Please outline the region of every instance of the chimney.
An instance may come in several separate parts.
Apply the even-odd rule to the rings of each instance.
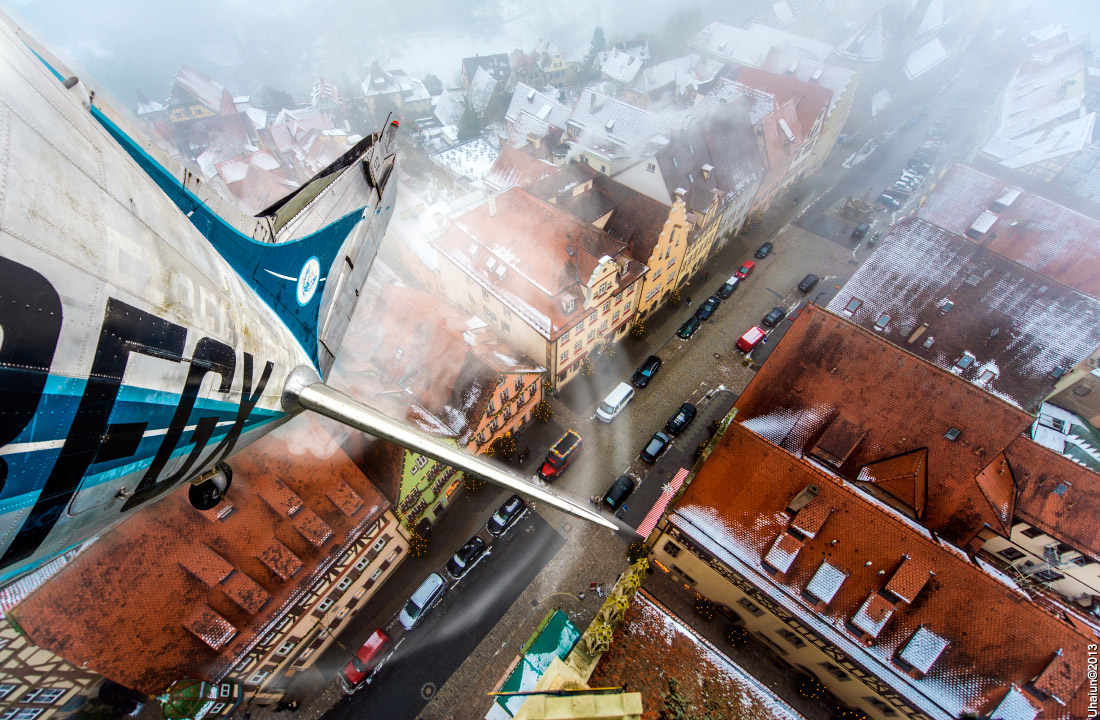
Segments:
[[[686,189],[679,187],[675,189],[674,194],[677,201],[683,202],[686,194]]]
[[[490,217],[494,217],[496,210],[496,202],[495,195],[490,193],[488,196],[488,201],[489,213]]]

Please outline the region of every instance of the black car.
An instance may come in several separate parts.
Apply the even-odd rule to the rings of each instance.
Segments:
[[[902,202],[895,197],[884,192],[876,199],[877,203],[891,210],[897,210],[901,208]]]
[[[456,579],[461,578],[482,556],[486,552],[487,545],[480,537],[474,536],[457,551],[447,563],[447,568],[452,577]]]
[[[741,282],[740,278],[732,277],[717,290],[716,294],[719,298],[726,299],[733,293]]]
[[[693,316],[686,321],[677,331],[677,336],[683,339],[690,339],[699,327],[701,323],[700,318]]]
[[[774,307],[768,314],[763,317],[762,322],[765,326],[774,327],[786,317],[786,311],[780,307]]]
[[[863,237],[866,235],[870,228],[869,224],[865,223],[861,223],[852,231],[851,236],[854,239],[858,239]]]
[[[671,442],[671,436],[662,431],[658,431],[641,452],[641,458],[648,463],[653,464],[667,448]]]
[[[523,515],[526,509],[525,501],[518,495],[512,495],[493,515],[486,526],[489,533],[494,536],[500,536]]]
[[[605,506],[613,510],[620,508],[635,488],[635,483],[634,479],[627,475],[622,475],[613,483],[604,496],[602,501]]]
[[[683,403],[677,411],[667,422],[665,426],[665,430],[672,435],[678,435],[689,425],[696,416],[697,412],[695,406],[690,403]]]
[[[634,386],[640,388],[645,388],[661,366],[661,358],[652,355],[647,358],[633,375],[630,380]]]
[[[814,274],[807,274],[797,286],[798,290],[804,293],[807,293],[813,289],[819,283],[820,278]]]
[[[773,247],[773,243],[769,242],[765,242],[755,251],[754,256],[760,259],[766,258],[768,254],[772,251]]]
[[[721,302],[719,298],[715,296],[712,296],[705,301],[695,312],[695,316],[701,320],[707,320],[717,308]]]

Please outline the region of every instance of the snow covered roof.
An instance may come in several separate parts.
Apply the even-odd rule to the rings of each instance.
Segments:
[[[990,715],[990,720],[1034,720],[1039,711],[1016,686],[1012,686],[1001,701]]]
[[[635,152],[644,145],[651,144],[668,137],[682,125],[666,119],[641,108],[590,90],[585,90],[569,118],[568,123],[578,134],[576,142],[586,148],[599,150],[610,158]]]
[[[180,101],[176,96],[177,90],[185,92],[210,110],[219,115],[232,106],[232,98],[224,87],[219,83],[194,69],[187,66],[181,66],[173,81],[170,100]]]
[[[943,370],[913,353],[930,351],[905,342],[909,334],[893,340],[810,304],[799,312],[798,318],[738,400],[738,419],[794,454],[815,452],[819,439],[848,427],[847,442],[839,462],[831,465],[835,473],[871,491],[884,490],[921,519],[920,523],[958,545],[965,545],[984,524],[996,529],[1011,521],[1011,500],[1015,491],[1010,477],[997,473],[978,481],[996,453],[1030,425],[1030,416],[974,384]],[[866,467],[921,450],[928,451],[916,475],[910,469],[909,488],[917,479],[925,489],[923,507],[914,507],[914,498],[902,491],[904,482],[885,489],[885,469],[877,474],[879,483],[871,483],[861,474]],[[842,309],[852,296],[841,290]],[[960,437],[946,437],[951,427],[960,430]],[[835,523],[838,511],[834,509],[828,525]]]
[[[499,154],[499,150],[495,148],[484,138],[477,138],[447,150],[435,153],[430,156],[431,160],[455,176],[479,182],[485,178]]]
[[[885,23],[884,13],[881,9],[873,15],[869,20],[860,27],[842,44],[836,50],[837,55],[852,60],[860,62],[875,62],[885,57],[889,39]]]
[[[939,64],[948,58],[948,53],[938,38],[934,38],[918,48],[909,55],[903,67],[903,71],[908,80],[913,80]]]
[[[939,636],[922,625],[915,632],[899,653],[899,657],[911,666],[927,674],[935,662],[950,643],[946,639]]]
[[[613,49],[599,54],[597,61],[600,67],[600,72],[612,80],[629,86],[641,70],[643,65],[643,60],[628,53]]]
[[[815,598],[827,604],[831,601],[847,578],[847,573],[831,565],[826,560],[822,562],[807,585],[805,590]]]
[[[162,103],[152,100],[139,90],[138,92],[138,103],[136,107],[136,114],[139,116],[161,111],[165,108]]]
[[[1080,151],[1059,174],[1055,182],[1064,190],[1078,196],[1096,203],[1100,203],[1100,147],[1090,144],[1083,147]]]
[[[396,93],[401,95],[403,102],[414,102],[431,99],[431,96],[421,80],[409,76],[404,70],[384,71],[378,63],[374,63],[367,76],[360,85],[365,97],[371,97]]]
[[[768,442],[737,422],[725,434],[675,507],[668,524],[717,563],[732,569],[797,620],[799,625],[893,688],[909,706],[937,720],[948,720],[968,712],[987,717],[1011,685],[1028,683],[1060,649],[1069,661],[1059,666],[1067,671],[1065,707],[1052,698],[1037,702],[1049,718],[1080,714],[1088,704],[1085,661],[1093,633],[1047,612],[986,573],[962,553],[956,554],[894,515],[885,514],[862,493],[813,465]],[[809,484],[819,489],[817,497],[836,508],[826,531],[806,540],[784,576],[770,575],[762,561],[772,539],[790,518],[784,508]],[[892,601],[883,581],[908,556],[924,567],[935,567],[936,581],[925,584],[916,602]],[[849,574],[826,607],[818,611],[809,605],[803,592],[823,561]],[[897,661],[903,651],[928,672],[912,676]]]
[[[484,114],[493,95],[499,83],[497,79],[483,67],[478,67],[469,85],[468,96],[473,107],[479,114]]]
[[[834,108],[856,77],[856,72],[828,64],[800,57],[794,53],[773,49],[766,57],[761,69],[767,72],[779,75],[788,75],[799,81],[818,85],[831,91],[830,111]]]
[[[998,219],[980,241],[987,248],[1063,284],[1094,297],[1100,297],[1100,276],[1094,271],[1100,264],[1100,222],[1039,195],[1025,191],[1007,207],[998,211]],[[1010,186],[1003,181],[965,165],[956,164],[943,177],[917,212],[918,217],[958,235],[964,235],[981,213],[990,210]]]
[[[1097,113],[1090,113],[1083,117],[1065,122],[1052,127],[1017,138],[1012,142],[1018,150],[999,159],[999,164],[1014,170],[1062,156],[1080,152],[1092,139]]]
[[[840,313],[891,342],[1029,412],[1034,412],[1051,390],[1053,371],[1073,367],[1100,346],[1100,301],[1052,281],[973,242],[917,219],[900,222],[827,306],[830,311]],[[854,298],[862,302],[852,313],[844,312]],[[888,324],[881,329],[880,317],[889,316]],[[964,353],[971,359],[963,363]]]
[[[696,88],[714,81],[723,66],[720,62],[695,54],[691,54],[653,66],[638,74],[631,85],[633,91],[644,94],[672,85],[681,90],[691,87]]]
[[[571,110],[549,94],[538,91],[521,82],[516,84],[512,98],[505,116],[508,123],[515,123],[522,111],[553,126],[564,129],[570,114]]]
[[[821,61],[825,60],[834,49],[831,45],[756,23],[751,24],[747,29],[733,27],[716,21],[711,23],[688,42],[689,46],[724,61],[748,67],[760,68],[770,49],[777,48],[808,58]]]

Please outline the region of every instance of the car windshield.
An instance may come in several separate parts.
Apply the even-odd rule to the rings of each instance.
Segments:
[[[367,672],[368,666],[364,663],[356,656],[352,656],[351,663],[355,670],[361,673]]]
[[[614,412],[614,408],[605,402],[600,402],[599,408],[606,413],[610,413]]]
[[[652,439],[647,447],[647,451],[652,454],[659,450],[663,444],[663,440],[656,437]]]
[[[413,599],[409,599],[406,604],[404,609],[406,614],[412,617],[416,617],[422,609]]]

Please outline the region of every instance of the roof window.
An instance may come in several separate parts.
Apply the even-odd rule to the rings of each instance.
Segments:
[[[845,307],[844,312],[851,316],[862,304],[862,300],[853,297]]]
[[[955,441],[960,436],[962,431],[959,429],[951,426],[945,434],[945,438],[951,441]]]
[[[934,343],[934,336],[928,336],[921,345],[923,348],[927,349],[931,348]]]
[[[965,370],[971,366],[975,361],[975,357],[968,353],[964,353],[955,364],[956,368],[961,371]]]
[[[886,313],[882,313],[879,317],[875,323],[874,328],[879,331],[883,331],[887,328],[891,321],[891,316]]]
[[[940,313],[946,313],[951,310],[954,306],[953,302],[949,300],[943,300],[940,306]]]
[[[1064,496],[1069,489],[1069,485],[1061,481],[1054,489],[1052,492],[1059,496]]]

